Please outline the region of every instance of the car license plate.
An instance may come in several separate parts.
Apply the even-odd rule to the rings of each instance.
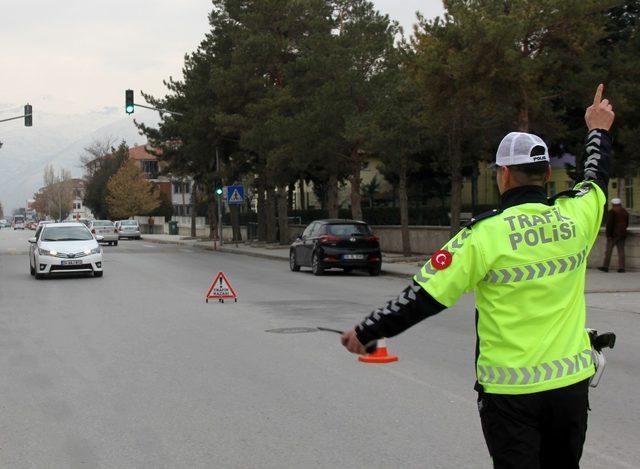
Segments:
[[[81,265],[83,261],[79,260],[63,260],[62,263],[62,265]]]
[[[343,255],[343,257],[344,260],[361,260],[365,258],[366,257],[362,254],[347,254]]]

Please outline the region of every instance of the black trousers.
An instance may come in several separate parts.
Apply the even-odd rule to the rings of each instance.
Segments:
[[[495,469],[539,469],[556,468],[569,469],[578,468],[587,429],[588,395],[589,379],[567,387],[538,393],[519,395],[507,395],[479,393],[478,406],[484,435]]]

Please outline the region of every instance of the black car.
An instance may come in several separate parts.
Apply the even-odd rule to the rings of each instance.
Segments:
[[[381,270],[382,257],[378,238],[374,236],[369,226],[361,221],[334,219],[313,221],[292,244],[290,248],[289,262],[291,271],[299,271],[301,266],[310,266],[314,275],[322,275],[325,269],[340,268],[347,272],[357,269],[367,270],[372,276],[378,275]]]

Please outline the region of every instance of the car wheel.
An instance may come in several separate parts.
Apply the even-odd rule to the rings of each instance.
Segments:
[[[297,264],[296,260],[295,251],[291,249],[289,257],[289,266],[291,271],[296,272],[300,271],[300,265]]]
[[[95,271],[94,273],[94,277],[103,277],[104,272],[102,271]]]
[[[36,272],[34,275],[35,277],[35,279],[40,280],[44,278],[44,274],[41,274]]]
[[[370,276],[378,276],[381,272],[381,266],[377,266],[369,269],[369,272]]]
[[[30,273],[33,277],[34,276],[36,272],[34,268],[31,264],[30,262]]]
[[[353,269],[352,267],[347,267],[343,268],[343,270],[345,273],[350,273],[354,270]]]
[[[312,258],[312,273],[316,276],[320,276],[324,274],[324,270],[320,264],[320,261],[317,253],[315,252],[314,251]]]
[[[118,246],[118,241],[114,241],[113,244],[114,246]]]

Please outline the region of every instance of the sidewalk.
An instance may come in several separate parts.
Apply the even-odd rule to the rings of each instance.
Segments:
[[[594,269],[587,269],[587,280],[586,293],[607,293],[630,292],[640,292],[640,272],[629,272],[622,274],[616,272],[604,273]],[[261,258],[288,261],[289,248],[276,245],[250,245],[242,243],[230,243],[225,245],[217,251]],[[418,256],[409,258],[406,262],[401,255],[392,253],[383,253],[383,259],[382,274],[410,279],[426,261],[426,258],[422,259]],[[142,236],[146,242],[165,244],[173,244],[208,250],[215,250],[213,241],[189,238],[176,235],[146,235]]]

